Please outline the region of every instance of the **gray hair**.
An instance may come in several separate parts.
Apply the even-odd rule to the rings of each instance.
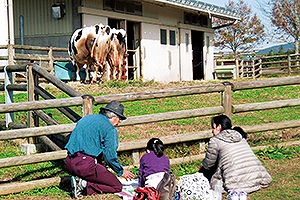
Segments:
[[[106,116],[108,118],[114,117],[118,117],[115,113],[108,110],[101,110],[100,114],[102,114]]]

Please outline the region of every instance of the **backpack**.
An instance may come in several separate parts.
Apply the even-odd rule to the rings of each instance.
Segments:
[[[160,198],[160,192],[153,187],[146,187],[142,188],[138,187],[135,191],[135,195],[133,199],[134,200],[159,200]]]
[[[176,187],[176,192],[178,192],[180,196],[180,200],[188,200],[192,199],[203,200],[207,200],[212,198],[212,195],[209,182],[207,178],[201,173],[197,172],[198,173],[184,175],[180,177],[180,179],[177,184]]]
[[[157,187],[157,190],[161,192],[160,199],[161,200],[173,200],[175,199],[176,181],[176,177],[173,173],[169,172],[165,172],[164,175],[163,179],[160,181]]]

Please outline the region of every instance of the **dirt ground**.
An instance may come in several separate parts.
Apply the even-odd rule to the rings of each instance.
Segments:
[[[196,127],[194,124],[188,125],[180,125],[170,122],[162,126],[158,123],[152,123],[132,126],[120,127],[117,128],[119,133],[120,141],[121,142],[130,140],[130,138],[135,139],[142,139],[152,137],[157,137],[167,135],[172,135],[179,134],[183,132],[194,132],[200,129],[205,130],[209,127],[209,124],[200,124]],[[150,91],[154,91],[164,89],[179,88],[186,87],[203,85],[221,83],[221,81],[214,81],[213,83],[208,81],[190,81],[186,82],[180,82],[158,83],[148,84],[147,86],[139,87],[134,86],[118,87],[104,87],[100,84],[82,84],[78,82],[70,82],[67,84],[82,94],[93,94],[97,93],[114,94],[129,93],[133,92]],[[46,84],[41,84],[42,87],[45,88],[49,87],[53,89],[56,88],[52,85]],[[94,112],[98,112],[99,107],[95,105]],[[62,93],[59,91],[55,91],[55,90],[51,93]],[[126,134],[129,137],[121,137]],[[126,113],[127,116],[131,114],[130,113]],[[135,137],[138,135],[138,138]]]

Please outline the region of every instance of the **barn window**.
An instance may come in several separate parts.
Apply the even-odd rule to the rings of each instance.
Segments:
[[[142,4],[141,3],[137,3],[136,1],[135,5],[135,9],[133,10],[135,10],[135,14],[140,15],[142,15]]]
[[[126,12],[129,13],[134,14],[134,10],[135,6],[133,2],[127,2],[126,5]]]
[[[104,8],[107,10],[113,10],[114,8],[114,3],[116,2],[109,0],[104,0]]]
[[[200,18],[200,22],[201,26],[206,27],[208,26],[208,20],[207,16],[201,15]]]
[[[142,4],[138,2],[122,0],[104,0],[103,3],[103,9],[106,10],[118,12],[131,14],[138,15],[142,15]]]
[[[161,29],[160,32],[161,44],[166,45],[167,43],[167,31],[165,29]]]
[[[123,1],[119,1],[117,0],[116,3],[116,8],[115,6],[116,10],[117,11],[124,12],[125,10],[125,2]]]
[[[186,52],[188,52],[189,48],[188,49],[189,43],[189,34],[187,33],[185,35],[186,37],[185,38],[186,42],[185,40],[186,46]]]
[[[197,14],[189,13],[184,13],[184,23],[186,24],[190,24],[198,26],[207,27],[208,27],[208,17],[206,15],[200,14],[201,15]]]
[[[206,43],[207,49],[207,53],[209,53],[209,40],[210,40],[209,36],[206,36]]]
[[[175,31],[170,30],[169,35],[170,33],[170,45],[175,45],[176,44],[175,39]]]

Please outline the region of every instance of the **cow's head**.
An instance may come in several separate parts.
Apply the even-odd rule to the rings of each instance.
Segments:
[[[126,31],[122,29],[112,29],[111,44],[111,49],[108,55],[108,59],[109,59],[111,64],[115,67],[117,67],[121,65],[125,65],[126,63],[126,40]]]
[[[94,60],[95,64],[99,66],[105,62],[108,54],[111,48],[111,39],[112,35],[111,30],[109,26],[103,26],[100,31],[97,37],[93,43],[92,49],[91,52],[91,58]]]

